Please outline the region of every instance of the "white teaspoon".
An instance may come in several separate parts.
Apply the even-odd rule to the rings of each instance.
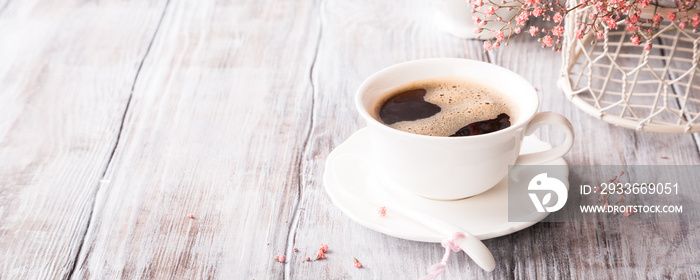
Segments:
[[[394,198],[383,190],[379,189],[372,190],[368,190],[366,184],[356,184],[351,188],[342,188],[345,193],[354,200],[369,202],[377,207],[384,206],[388,208],[392,213],[396,213],[434,230],[442,235],[447,239],[452,237],[457,232],[463,233],[466,237],[455,240],[455,244],[461,248],[474,262],[487,272],[492,272],[495,268],[495,260],[489,249],[485,245],[482,241],[463,229],[436,217],[413,208]],[[336,163],[332,165],[336,168],[351,165],[353,166],[362,165],[362,161],[359,157],[347,154],[342,154],[335,158]],[[382,198],[380,203],[376,198],[366,195],[372,193],[378,194],[377,196]],[[350,162],[337,162],[346,160]],[[336,175],[341,173],[333,171]]]

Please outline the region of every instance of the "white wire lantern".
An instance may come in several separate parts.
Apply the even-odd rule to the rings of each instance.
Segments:
[[[693,32],[692,27],[683,29],[673,22],[663,21],[658,31],[650,38],[646,38],[646,44],[653,44],[652,48],[645,50],[645,41],[639,47],[631,43],[630,38],[633,33],[626,31],[624,19],[618,23],[619,27],[615,30],[610,30],[604,22],[604,39],[596,39],[594,32],[589,32],[581,40],[575,38],[576,23],[585,22],[593,7],[589,7],[577,9],[567,14],[562,52],[563,62],[559,86],[572,103],[587,113],[611,124],[646,132],[681,133],[700,132],[700,34]],[[651,18],[654,13],[654,7],[648,7],[642,14],[642,18]],[[581,1],[568,0],[568,7],[575,7]],[[665,14],[672,9],[658,8],[657,12]],[[692,17],[697,11],[692,11],[687,14]]]

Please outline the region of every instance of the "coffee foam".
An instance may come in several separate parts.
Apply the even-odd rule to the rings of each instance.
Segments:
[[[374,117],[381,122],[378,113],[381,106],[390,98],[402,92],[421,88],[426,90],[425,101],[435,104],[441,108],[440,112],[430,117],[413,121],[401,121],[387,126],[403,131],[418,134],[433,136],[450,136],[463,127],[471,123],[495,118],[501,113],[507,113],[511,118],[511,123],[515,123],[516,112],[513,111],[512,101],[496,90],[475,80],[462,77],[442,77],[412,82],[395,88],[385,94],[383,99],[376,103],[374,111]]]

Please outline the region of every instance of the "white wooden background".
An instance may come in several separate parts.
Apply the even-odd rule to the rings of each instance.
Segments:
[[[414,279],[424,274],[429,266],[439,260],[443,249],[437,244],[413,242],[382,235],[354,223],[333,206],[324,191],[321,179],[325,158],[332,149],[364,125],[353,108],[352,95],[364,78],[386,66],[412,59],[436,57],[460,57],[492,62],[520,73],[540,90],[543,110],[559,112],[571,119],[578,135],[573,149],[565,158],[570,164],[700,164],[697,136],[636,133],[600,122],[569,105],[555,85],[560,62],[559,54],[543,49],[530,36],[517,36],[511,47],[484,53],[478,41],[458,39],[432,29],[429,0],[381,1],[302,0],[298,1],[241,0],[102,0],[98,1],[0,0],[0,279],[164,279]],[[517,233],[486,241],[498,263],[495,272],[485,273],[460,253],[451,261],[443,279],[503,278],[542,279],[669,278],[688,279],[700,277],[700,226],[696,223],[666,224],[611,224],[541,223]],[[322,241],[331,247],[325,260],[310,263],[299,262],[314,253]],[[559,141],[562,137],[544,128],[539,135],[548,141]],[[278,254],[288,255],[286,264],[272,260]],[[361,270],[352,266],[353,256],[366,266]]]

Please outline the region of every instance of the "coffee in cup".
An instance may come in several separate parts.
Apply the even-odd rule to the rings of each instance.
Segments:
[[[411,82],[397,87],[387,92],[378,100],[372,113],[374,118],[392,128],[411,133],[433,136],[468,136],[484,134],[504,129],[510,126],[514,109],[513,101],[492,87],[467,78],[459,77],[442,77]]]

